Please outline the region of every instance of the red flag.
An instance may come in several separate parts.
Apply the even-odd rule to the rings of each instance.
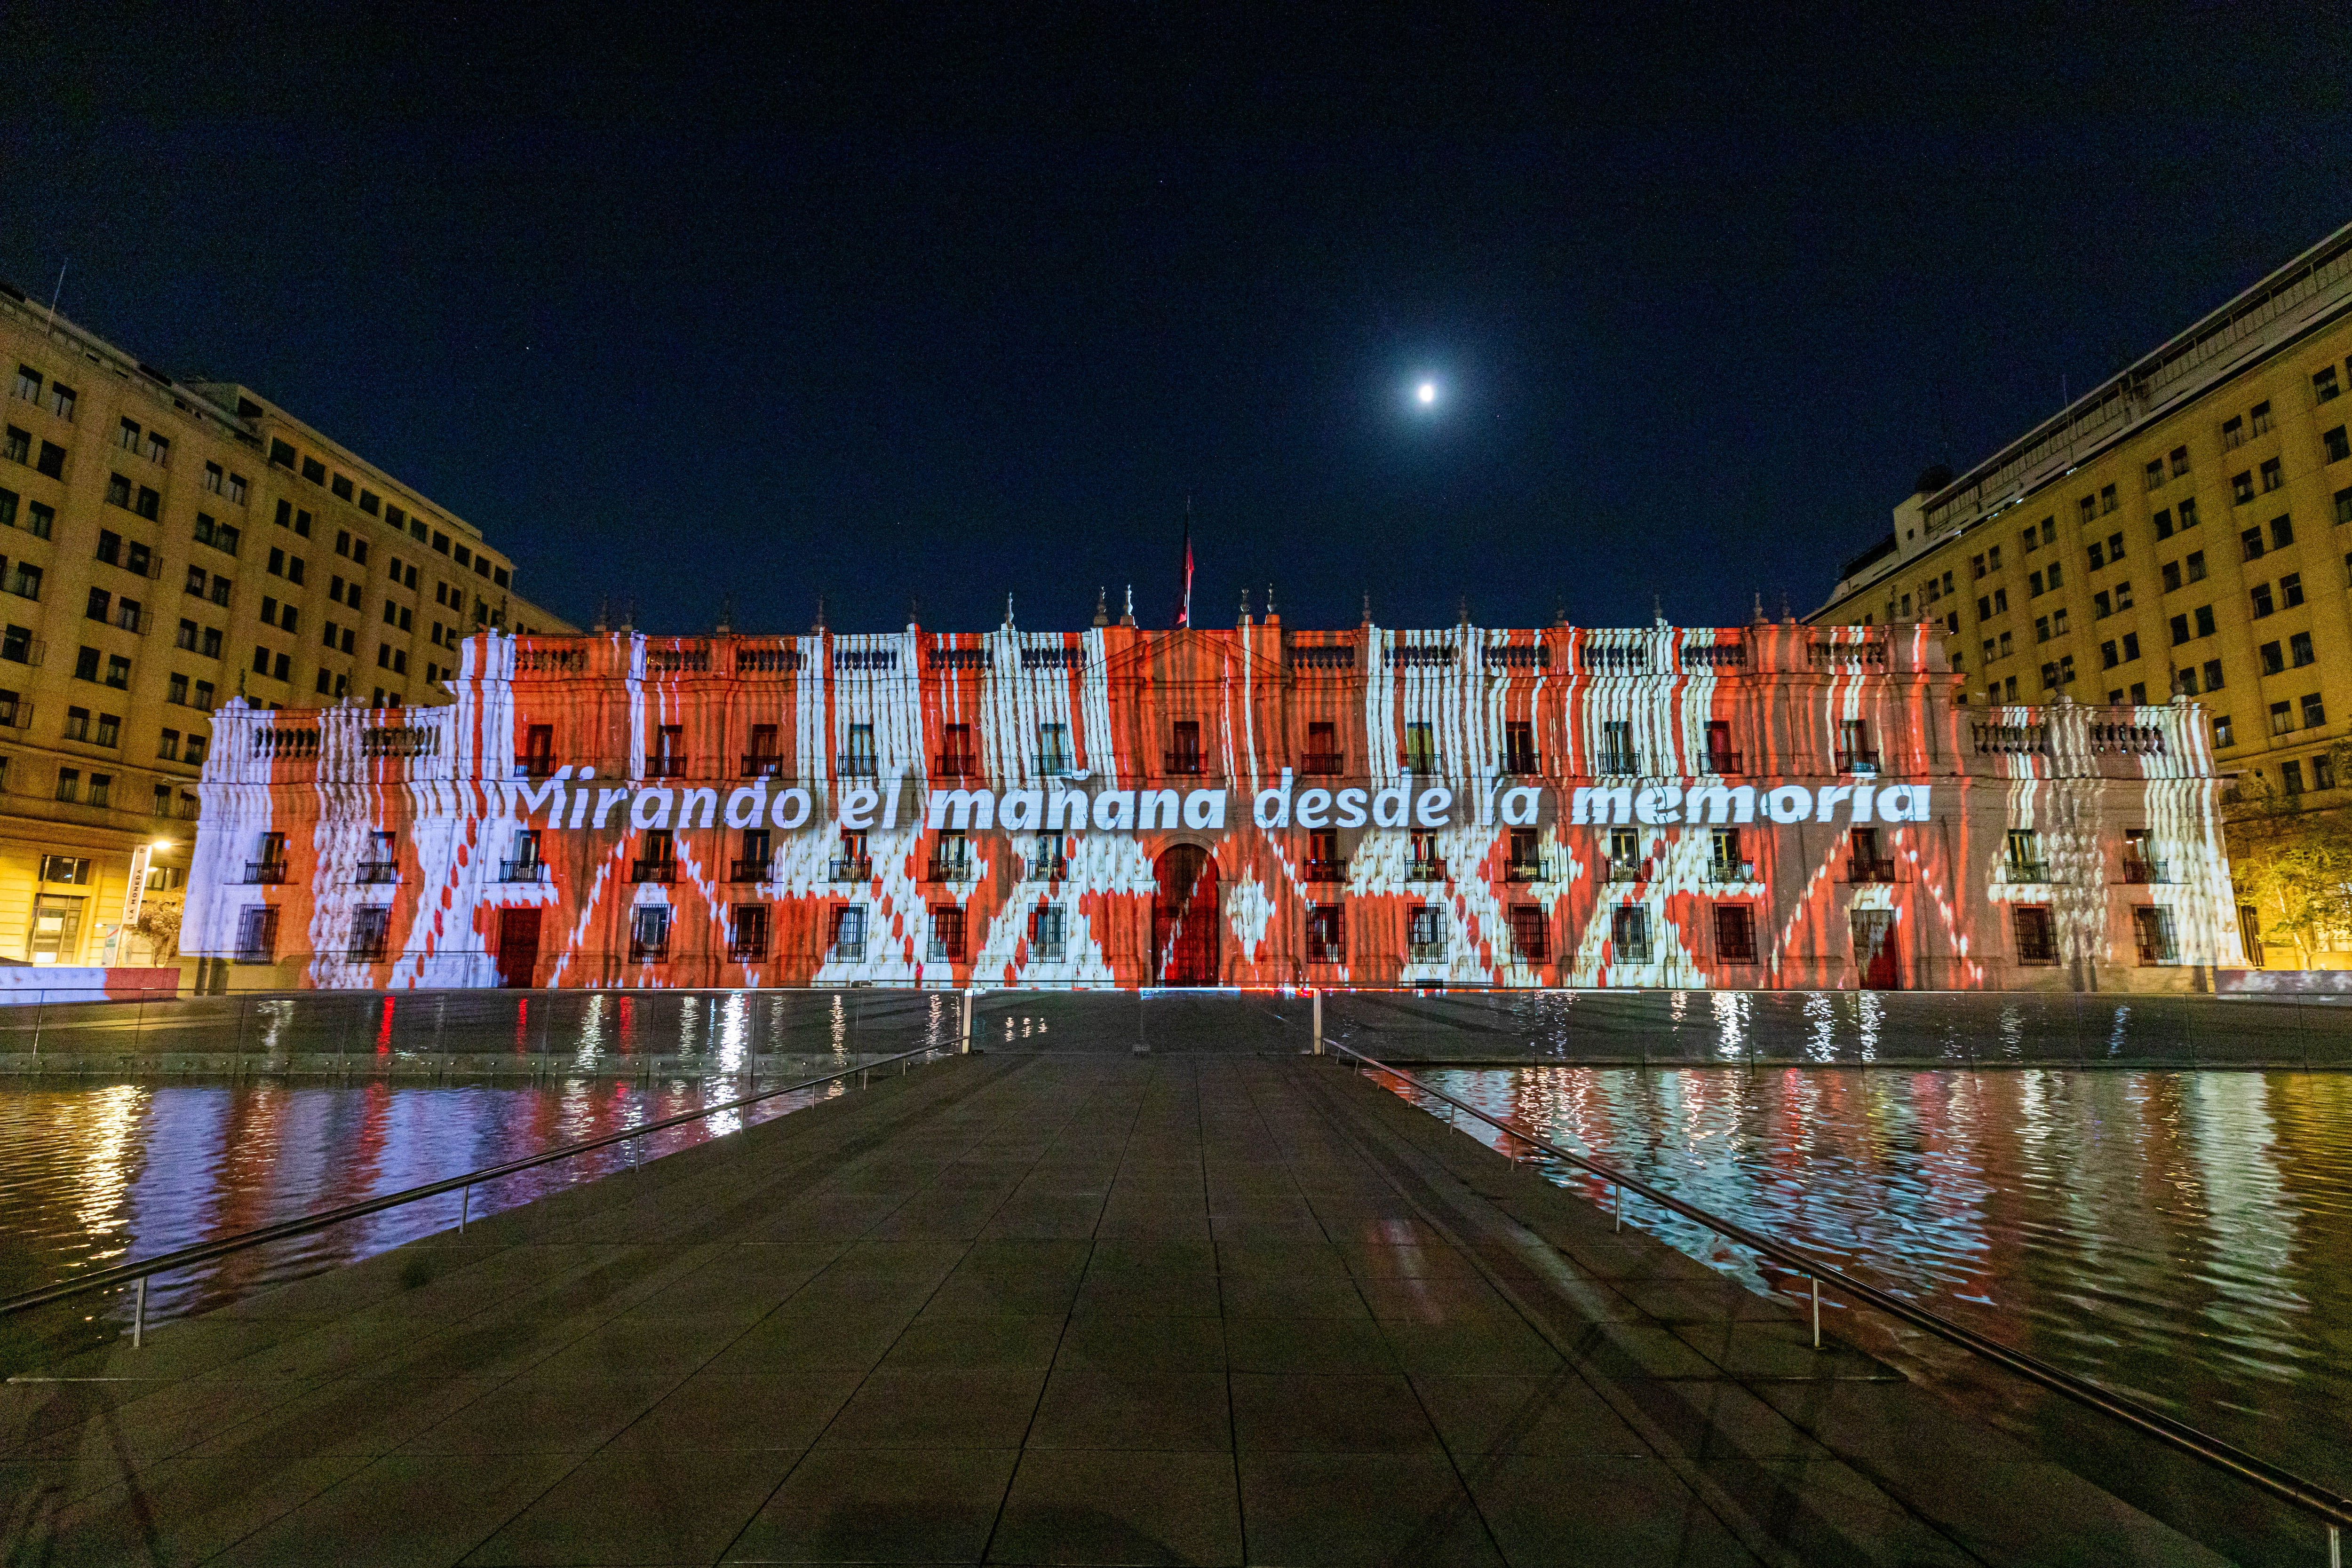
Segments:
[[[1188,496],[1183,538],[1183,583],[1177,620],[1178,627],[1190,628],[1190,610],[1194,564],[1190,537],[1191,501]]]

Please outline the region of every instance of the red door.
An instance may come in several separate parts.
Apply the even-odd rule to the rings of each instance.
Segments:
[[[1166,986],[1209,986],[1218,983],[1220,918],[1217,873],[1213,857],[1199,846],[1180,844],[1168,849],[1156,862],[1157,888],[1153,911],[1154,972],[1156,984]]]
[[[533,983],[541,928],[541,910],[533,908],[503,908],[499,913],[497,956],[501,988],[530,988]]]

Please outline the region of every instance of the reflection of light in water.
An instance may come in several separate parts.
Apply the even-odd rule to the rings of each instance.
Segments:
[[[1709,994],[1719,1033],[1718,1053],[1726,1057],[1736,1058],[1743,1055],[1749,1028],[1749,998],[1746,992],[1717,991]]]
[[[110,1230],[120,1223],[120,1210],[132,1176],[129,1158],[131,1139],[138,1128],[147,1103],[147,1092],[127,1084],[97,1091],[87,1119],[74,1130],[73,1140],[80,1154],[80,1167],[75,1186],[76,1217],[84,1228],[94,1232]]]
[[[584,1069],[593,1067],[602,1056],[606,1042],[607,1013],[611,998],[601,993],[591,993],[584,1009],[580,1032],[578,1049],[574,1054],[574,1063]]]
[[[730,994],[719,1009],[718,1049],[720,1068],[730,1074],[740,1071],[745,1062],[751,1037],[751,999],[744,992],[737,991]]]

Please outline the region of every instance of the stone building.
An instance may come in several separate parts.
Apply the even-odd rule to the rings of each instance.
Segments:
[[[467,637],[446,707],[225,710],[206,765],[184,946],[205,956],[206,987],[1265,986],[2195,989],[2240,958],[2204,716],[2196,706],[1968,706],[1927,626],[1297,631],[1245,619],[1234,629],[960,634]]]

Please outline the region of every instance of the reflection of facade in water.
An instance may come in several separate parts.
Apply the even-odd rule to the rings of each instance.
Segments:
[[[427,711],[226,709],[211,758],[184,949],[202,957],[199,987],[1377,986],[2190,990],[2240,956],[2209,749],[2194,706],[1969,708],[1923,628],[1797,627],[1297,632],[1246,621],[1235,630],[943,635],[470,638],[450,706]]]

